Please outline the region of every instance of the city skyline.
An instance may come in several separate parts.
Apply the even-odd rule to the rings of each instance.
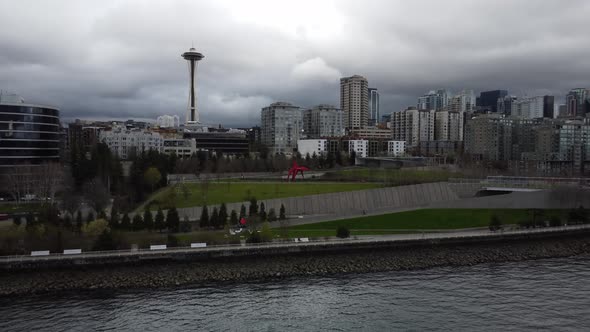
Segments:
[[[23,1],[16,3],[0,2],[0,18],[8,28],[1,31],[0,89],[22,95],[27,102],[53,105],[61,109],[64,121],[79,118],[106,119],[153,119],[162,114],[184,115],[186,108],[186,64],[178,60],[178,52],[185,50],[193,43],[196,49],[208,54],[207,65],[199,71],[199,108],[204,123],[222,123],[230,126],[258,124],[260,109],[276,101],[286,101],[306,107],[321,104],[339,104],[339,78],[357,74],[366,77],[370,86],[379,89],[382,114],[398,111],[415,104],[416,98],[433,89],[446,88],[455,93],[465,88],[479,91],[506,89],[512,95],[556,95],[556,105],[566,102],[564,96],[570,89],[589,86],[590,67],[584,60],[589,39],[584,29],[590,5],[582,1],[561,2],[557,1],[526,1],[500,3],[422,2],[415,4],[406,3],[370,2],[361,6],[346,2],[321,2],[310,11],[311,2],[302,1],[296,4],[256,1],[245,4],[237,2],[109,2],[98,4],[58,1],[48,4]],[[436,18],[416,20],[414,15],[425,5]],[[527,16],[527,24],[508,24],[524,12]],[[282,19],[277,18],[283,12],[293,13],[292,18]]]

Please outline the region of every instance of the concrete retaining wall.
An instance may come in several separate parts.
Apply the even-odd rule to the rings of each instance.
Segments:
[[[450,187],[448,183],[443,182],[372,189],[358,191],[334,193],[295,197],[263,200],[267,213],[273,207],[278,215],[282,203],[288,215],[315,215],[332,214],[336,215],[359,214],[364,210],[369,212],[374,210],[388,208],[403,208],[424,207],[433,203],[453,201],[459,199],[457,195]],[[201,207],[179,208],[178,210],[181,218],[187,217],[193,221],[201,217]],[[232,209],[239,213],[242,204],[248,208],[250,202],[240,202],[236,203],[227,203],[228,214]],[[209,206],[210,213],[214,206]]]

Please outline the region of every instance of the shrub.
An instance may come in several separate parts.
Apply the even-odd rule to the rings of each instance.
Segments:
[[[209,226],[209,217],[208,208],[205,204],[202,208],[201,215],[199,222],[199,227],[203,229],[208,228]]]
[[[122,218],[121,224],[120,225],[121,229],[126,230],[130,230],[131,228],[131,221],[128,214],[126,213],[125,213]]]
[[[98,219],[87,223],[88,224],[82,226],[82,233],[88,236],[98,236],[102,234],[104,232],[108,230],[110,231],[110,229],[107,221],[103,219]]]
[[[239,220],[238,221],[238,216],[235,210],[232,210],[230,216],[230,225],[232,225],[233,226],[238,224]]]
[[[179,242],[178,238],[174,235],[172,234],[168,234],[167,239],[167,246],[170,247],[175,247],[179,246]]]
[[[279,219],[281,220],[285,220],[286,219],[285,208],[283,204],[281,204],[279,215]]]
[[[154,228],[161,232],[162,230],[166,228],[165,217],[161,208],[158,208],[156,215],[154,224]]]
[[[549,221],[549,226],[552,227],[557,227],[562,226],[562,222],[560,218],[557,216],[552,216]]]
[[[93,246],[93,250],[97,251],[106,250],[113,250],[117,249],[117,247],[111,232],[108,228],[102,231],[102,232],[96,240]]]
[[[262,240],[262,236],[256,231],[252,231],[246,240],[247,243],[259,243],[263,242]]]
[[[261,238],[263,242],[271,242],[273,238],[273,233],[269,222],[264,222],[262,225],[260,232]]]
[[[151,212],[147,207],[144,211],[143,220],[144,228],[150,230],[150,231],[154,229],[154,223],[153,216]]]
[[[132,229],[136,231],[141,230],[145,228],[143,223],[143,219],[139,213],[133,217],[133,222]]]
[[[336,231],[336,236],[340,238],[347,238],[350,236],[350,232],[349,229],[343,226],[339,226]]]
[[[180,232],[182,232],[187,233],[192,231],[192,225],[190,221],[186,215],[184,219],[180,224]]]
[[[494,215],[491,216],[489,226],[490,231],[496,231],[502,229],[502,224],[498,216],[494,214]]]
[[[13,224],[18,227],[20,226],[22,221],[21,222],[21,217],[18,215],[16,215],[12,217],[13,221]]]
[[[276,213],[274,208],[271,208],[268,213],[267,220],[271,222],[276,221],[277,219]]]

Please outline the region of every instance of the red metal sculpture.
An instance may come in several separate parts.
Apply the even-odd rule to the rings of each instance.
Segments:
[[[298,173],[302,173],[301,174],[304,179],[304,177],[303,171],[310,171],[310,169],[308,167],[304,166],[299,166],[296,161],[294,159],[292,168],[289,170],[287,178],[288,181],[294,181]]]

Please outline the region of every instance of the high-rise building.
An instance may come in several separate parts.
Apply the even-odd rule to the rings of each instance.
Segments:
[[[421,110],[411,107],[411,108],[398,112],[393,112],[391,116],[392,126],[392,140],[402,140],[406,141],[406,148],[417,147],[420,141],[434,140],[435,132],[435,110]]]
[[[513,115],[515,107],[515,103],[518,101],[517,97],[508,95],[503,97],[498,98],[497,103],[497,112],[508,116]]]
[[[463,141],[463,124],[464,114],[463,112],[447,111],[437,111],[435,114],[435,135],[434,139],[441,141]]]
[[[467,120],[465,127],[464,152],[475,159],[488,160],[510,160],[511,156],[512,137],[511,130],[511,126],[505,126],[503,122],[510,121],[494,114],[495,115],[483,115]]]
[[[310,109],[303,111],[303,117],[304,133],[307,138],[338,137],[344,136],[343,115],[341,110],[331,105],[321,104]]]
[[[343,111],[344,125],[345,129],[355,129],[367,127],[369,117],[368,88],[368,82],[366,78],[358,75],[348,77],[340,78],[340,92],[341,110]]]
[[[99,136],[100,141],[106,144],[113,153],[122,159],[128,159],[142,152],[152,150],[160,152],[162,150],[163,142],[162,136],[158,133],[142,129],[129,129],[123,126],[116,126],[108,130],[101,130]]]
[[[435,91],[433,90],[422,96],[418,98],[417,108],[421,110],[439,110],[444,108],[448,105],[449,99],[449,94],[447,90],[443,89],[440,89]]]
[[[25,103],[22,97],[15,95],[6,95],[0,94],[0,168],[21,165],[36,165],[48,162],[60,162],[60,119],[59,109],[54,107],[30,104]]]
[[[493,90],[491,91],[485,91],[480,93],[480,97],[477,99],[477,103],[478,109],[485,112],[489,112],[496,113],[498,110],[497,106],[499,97],[500,99],[508,95],[508,92],[505,90]]]
[[[193,48],[190,48],[188,52],[183,53],[182,56],[188,62],[189,70],[189,96],[187,112],[186,121],[187,124],[199,124],[199,114],[197,109],[197,105],[196,86],[195,81],[196,73],[198,62],[204,58],[204,56]]]
[[[275,102],[269,106],[262,108],[261,115],[261,125],[262,143],[266,145],[273,153],[292,153],[297,147],[297,141],[303,138],[304,131],[303,122],[303,113],[299,107],[286,102]]]
[[[546,118],[553,118],[555,117],[554,110],[555,104],[554,100],[554,96],[545,95],[544,97],[543,95],[543,117]]]
[[[519,99],[513,102],[512,106],[511,115],[514,117],[529,119],[544,118],[545,102],[545,96],[537,96],[535,97],[531,97]]]
[[[464,89],[451,98],[450,97],[449,102],[448,109],[452,111],[462,112],[466,112],[474,110],[476,106],[476,99],[473,90]]]
[[[577,88],[569,91],[566,97],[567,117],[574,117],[578,116],[580,117],[584,117],[586,113],[590,112],[590,89],[582,88]]]
[[[378,123],[380,118],[379,99],[379,94],[377,89],[375,88],[369,88],[368,90],[369,104],[369,126],[376,126]]]
[[[162,128],[176,128],[180,126],[180,121],[178,116],[176,115],[163,115],[157,117],[157,122],[156,120],[157,126],[158,126]]]

